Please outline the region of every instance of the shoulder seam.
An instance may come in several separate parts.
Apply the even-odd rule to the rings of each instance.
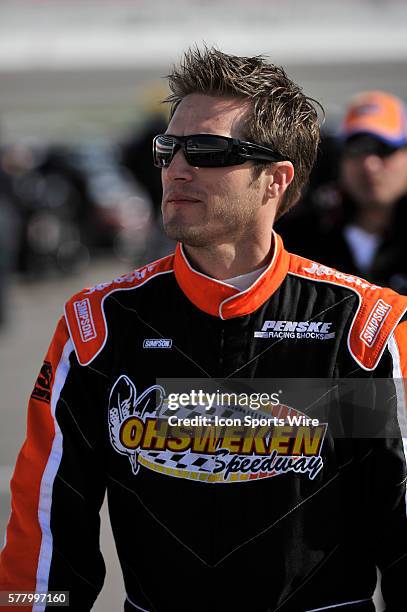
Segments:
[[[360,296],[355,287],[349,286],[336,281],[320,278],[316,278],[300,274],[300,273],[288,270],[287,274],[312,282],[323,283],[329,284],[342,289],[347,289],[354,293],[360,297]]]
[[[65,303],[64,312],[68,330],[74,347],[76,356],[81,366],[86,366],[93,362],[96,357],[101,353],[105,346],[108,338],[108,328],[104,310],[104,303],[107,298],[116,292],[125,291],[129,291],[137,289],[161,275],[173,273],[175,269],[171,268],[172,269],[154,273],[140,283],[129,287],[115,287],[102,296],[100,303],[100,308],[103,319],[104,327],[104,338],[102,343],[98,350],[87,361],[82,361],[80,357],[70,324],[70,319],[67,310],[67,306],[77,300],[78,300],[92,294],[87,293],[85,289],[77,293]]]
[[[312,278],[289,270],[288,274],[299,278],[320,283],[320,282],[337,287],[348,289],[356,295],[359,302],[356,311],[353,315],[349,329],[347,339],[347,347],[352,357],[360,367],[366,371],[373,371],[376,367],[380,360],[396,327],[407,311],[407,307],[403,310],[388,333],[382,347],[376,356],[373,366],[371,367],[366,366],[355,354],[351,347],[351,339],[354,326],[357,318],[363,310],[363,297],[356,288],[332,280]],[[379,290],[378,297],[380,297],[380,289],[385,289],[369,283],[367,284],[378,288]]]

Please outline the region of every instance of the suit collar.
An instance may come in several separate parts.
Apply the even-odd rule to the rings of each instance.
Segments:
[[[181,244],[177,245],[174,262],[174,269],[176,280],[184,293],[194,305],[208,314],[225,319],[229,319],[250,314],[262,306],[279,287],[288,273],[289,261],[289,255],[285,250],[280,236],[273,232],[274,242],[274,251],[272,259],[266,269],[251,287],[241,292],[234,287],[223,282],[210,277],[192,268],[187,259]]]

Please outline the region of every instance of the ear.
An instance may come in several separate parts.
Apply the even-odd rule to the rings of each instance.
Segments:
[[[281,198],[285,192],[288,186],[292,181],[294,177],[294,168],[292,162],[288,161],[274,162],[265,172],[266,180],[267,182],[266,193],[270,199]]]

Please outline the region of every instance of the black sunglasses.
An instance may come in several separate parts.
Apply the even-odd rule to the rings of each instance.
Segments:
[[[346,141],[343,146],[343,156],[349,158],[357,158],[372,155],[385,159],[403,147],[390,145],[371,135],[355,135]]]
[[[285,160],[289,161],[287,157],[267,147],[237,139],[211,134],[200,134],[184,136],[175,136],[167,134],[155,136],[153,143],[153,157],[155,167],[164,168],[169,166],[177,151],[181,148],[188,164],[195,167],[222,167],[242,164],[247,161],[272,162]]]

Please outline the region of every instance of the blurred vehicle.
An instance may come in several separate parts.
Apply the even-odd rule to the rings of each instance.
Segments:
[[[35,275],[39,272],[44,275],[51,271],[66,272],[74,272],[88,262],[88,249],[82,244],[80,232],[78,191],[74,181],[64,166],[63,154],[57,149],[29,148],[19,145],[8,149],[3,156],[3,165],[12,177],[14,195],[17,203],[21,219],[20,228],[20,241],[18,247],[18,270],[29,275]]]
[[[142,263],[153,228],[153,212],[151,199],[148,194],[128,171],[119,164],[120,158],[119,151],[112,146],[88,144],[78,148],[72,156],[72,162],[77,169],[82,172],[85,179],[85,194],[89,209],[93,210],[92,221],[88,228],[88,236],[91,246],[98,248],[112,248],[117,256],[121,259],[135,264]]]
[[[17,268],[20,272],[33,276],[50,272],[65,273],[77,272],[87,264],[90,256],[112,248],[118,257],[136,264],[141,259],[146,247],[150,230],[151,206],[148,198],[131,177],[118,165],[113,148],[105,144],[87,144],[74,146],[27,147],[19,144],[8,148],[2,154],[2,166],[10,178],[20,217],[20,233],[18,249]]]
[[[0,169],[0,328],[4,325],[7,319],[9,278],[11,273],[15,266],[15,253],[17,248],[18,238],[18,215],[14,204],[11,183],[7,175]]]

